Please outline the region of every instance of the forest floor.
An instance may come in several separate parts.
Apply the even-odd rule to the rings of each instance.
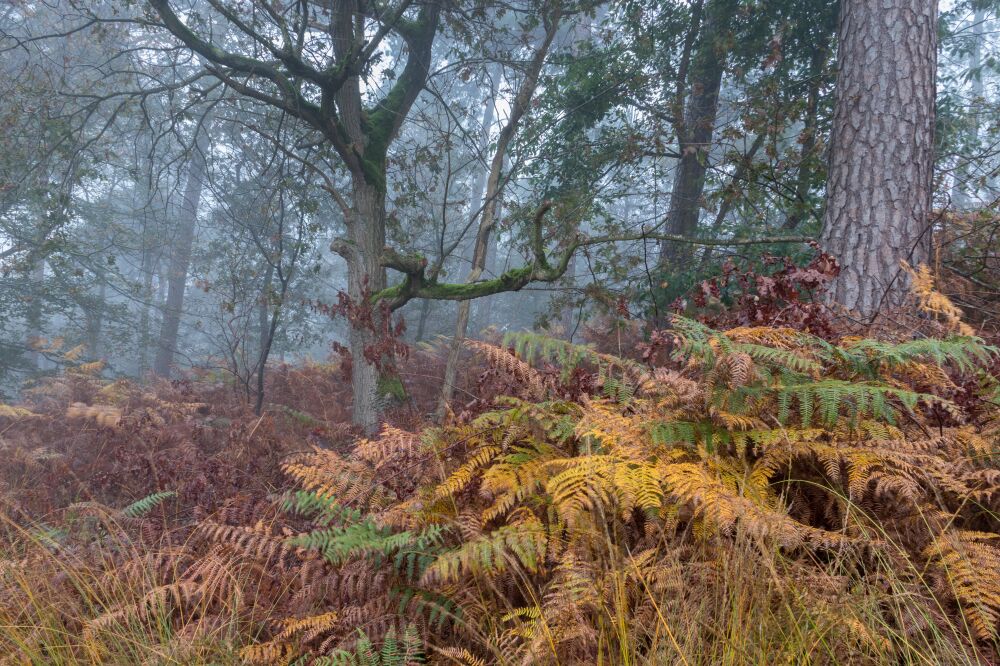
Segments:
[[[962,327],[952,314],[922,302],[940,322],[861,337],[832,327],[817,336],[790,326],[707,325],[677,316],[666,329],[642,335],[634,322],[587,347],[528,333],[492,343],[471,342],[464,369],[469,399],[441,424],[431,423],[442,355],[419,349],[399,366],[411,400],[393,411],[379,436],[363,439],[348,425],[349,385],[336,365],[275,366],[269,371],[265,414],[251,414],[226,379],[202,373],[147,385],[101,379],[99,366],[80,364],[33,384],[20,404],[0,406],[0,664],[222,664],[773,664],[778,663],[997,664],[1000,614],[1000,435],[997,351]]]

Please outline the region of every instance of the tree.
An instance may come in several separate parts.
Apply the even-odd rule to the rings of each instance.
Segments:
[[[183,312],[184,300],[200,202],[206,178],[206,166],[212,120],[205,119],[195,127],[196,136],[192,150],[183,197],[178,213],[176,236],[171,246],[167,284],[167,297],[158,345],[153,367],[153,373],[164,378],[169,376],[178,341],[178,333]]]
[[[732,0],[709,0],[704,8],[705,16],[701,17],[703,3],[699,0],[694,6],[691,31],[699,35],[697,47],[690,64],[691,91],[684,111],[682,99],[685,81],[680,80],[675,109],[674,125],[678,134],[679,162],[674,179],[666,225],[667,233],[691,237],[696,233],[701,210],[706,175],[719,104],[719,94],[726,63],[727,54],[724,37],[729,29],[738,4]],[[668,242],[662,243],[661,260],[667,264],[690,259],[690,246]]]
[[[202,34],[185,20],[170,0],[149,0],[163,27],[207,62],[208,71],[238,93],[280,109],[310,125],[317,133],[316,141],[330,145],[349,174],[350,198],[344,197],[335,186],[329,188],[346,221],[347,236],[331,246],[347,261],[349,297],[359,305],[387,287],[386,272],[381,260],[386,241],[386,177],[388,149],[426,81],[441,8],[439,1],[426,2],[413,12],[409,0],[382,9],[345,0],[321,4],[320,13],[306,3],[294,3],[278,7],[268,2],[251,2],[244,11],[216,0],[207,3],[224,19],[237,44],[250,45],[241,53],[222,40],[213,42],[213,31]],[[370,431],[378,425],[378,370],[370,355],[379,327],[354,326],[351,333],[353,421]],[[405,45],[405,66],[387,91],[380,95],[364,84],[370,70],[380,61],[388,37],[395,34]],[[369,21],[378,26],[369,34]]]
[[[916,263],[927,259],[930,242],[934,142],[937,35],[937,0],[894,0],[876,4],[863,0],[843,0],[839,22],[837,92],[827,186],[827,201],[821,245],[840,260],[843,269],[830,292],[832,300],[868,318],[885,306],[900,305],[905,289],[899,260]]]
[[[544,17],[544,35],[539,46],[535,50],[513,101],[508,118],[501,128],[496,140],[496,146],[488,174],[483,208],[474,244],[471,267],[467,279],[469,283],[479,280],[485,268],[491,236],[497,221],[501,193],[503,188],[502,173],[508,147],[533,98],[546,57],[560,24],[560,9],[557,3],[552,14]],[[459,302],[457,321],[454,335],[452,339],[446,366],[439,413],[443,415],[452,396],[457,374],[458,361],[468,326],[470,313],[470,300]]]

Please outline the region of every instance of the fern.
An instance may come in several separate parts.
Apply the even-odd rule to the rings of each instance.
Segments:
[[[154,508],[166,500],[177,496],[175,491],[163,491],[151,494],[132,503],[122,509],[121,513],[126,516],[132,518],[140,517],[148,513]]]
[[[417,553],[428,550],[440,541],[443,528],[437,525],[432,525],[417,533],[407,531],[395,532],[378,526],[368,518],[360,522],[343,526],[330,527],[298,535],[289,539],[288,545],[320,552],[325,560],[334,565],[338,565],[356,557],[366,557],[375,558],[376,566],[392,555],[398,555],[396,562],[402,564],[411,553],[415,559]]]
[[[507,570],[510,565],[515,562],[530,572],[538,571],[546,547],[547,537],[540,523],[533,521],[526,524],[506,525],[478,539],[464,543],[460,547],[439,556],[424,574],[425,582],[441,581],[446,582],[457,580],[464,576],[493,575]]]
[[[395,628],[390,628],[384,637],[381,649],[377,651],[372,641],[364,631],[358,630],[359,637],[354,651],[338,650],[330,656],[320,657],[310,662],[318,666],[411,666],[426,663],[424,654],[423,643],[415,626],[409,623],[404,630],[401,637],[397,638]]]
[[[958,602],[966,614],[977,636],[984,640],[995,639],[1000,627],[1000,535],[963,530],[943,532],[926,548],[925,555],[940,562],[946,583],[945,587]]]

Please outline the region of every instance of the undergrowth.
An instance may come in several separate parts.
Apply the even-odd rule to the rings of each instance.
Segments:
[[[655,338],[668,359],[654,365],[535,335],[515,334],[500,344],[468,343],[488,367],[481,377],[506,395],[486,396],[434,427],[385,426],[379,436],[342,445],[316,434],[317,424],[276,409],[299,446],[273,439],[285,480],[184,511],[191,488],[153,484],[141,495],[72,502],[44,515],[30,509],[30,470],[6,472],[0,564],[0,651],[12,663],[569,664],[737,664],[810,663],[939,664],[996,663],[1000,622],[1000,480],[995,379],[986,371],[997,351],[943,314],[946,336],[888,340],[820,337],[789,328],[743,326],[722,331],[677,315]],[[90,405],[69,407],[73,420],[96,423],[109,438],[150,427],[192,438],[206,428],[181,401],[136,399],[113,414],[99,404],[91,386]],[[273,422],[232,421],[226,430],[229,443],[280,431]],[[11,406],[6,433],[56,415]],[[64,454],[9,445],[4,448],[42,468]],[[976,397],[954,398],[972,384]]]

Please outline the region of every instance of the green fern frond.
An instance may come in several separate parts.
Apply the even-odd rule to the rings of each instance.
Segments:
[[[126,516],[132,518],[141,517],[166,500],[177,496],[175,491],[163,491],[151,494],[132,503],[122,509],[121,513]]]

